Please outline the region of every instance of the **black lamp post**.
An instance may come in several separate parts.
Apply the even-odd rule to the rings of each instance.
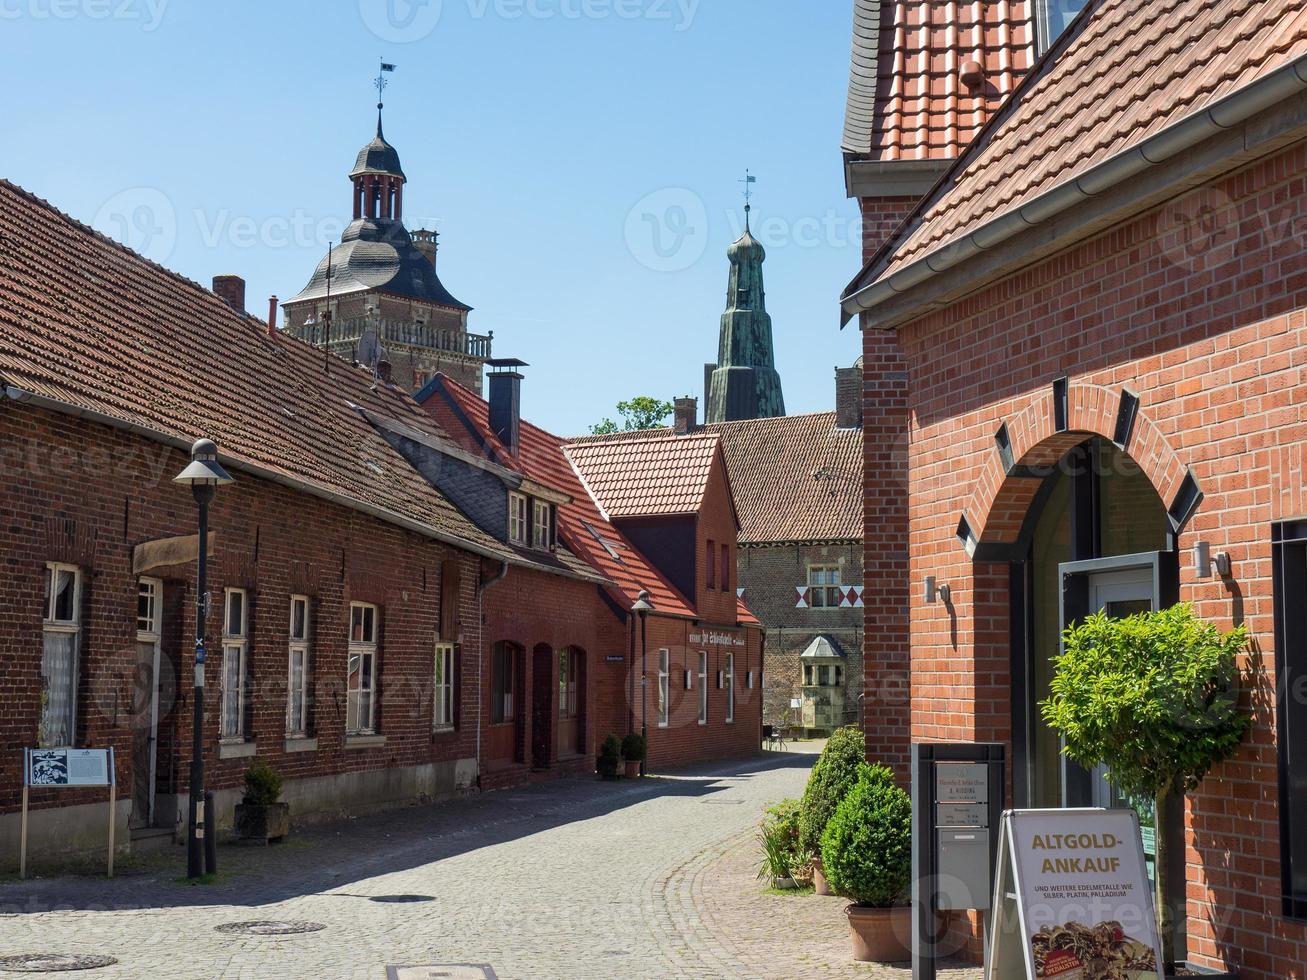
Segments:
[[[649,599],[649,592],[642,590],[632,608],[632,612],[638,615],[640,624],[641,646],[641,734],[646,746],[646,758],[648,749],[647,735],[647,615],[654,608]],[[642,758],[640,771],[642,776],[646,774],[646,761]]]
[[[198,507],[199,534],[196,597],[196,628],[192,752],[190,776],[187,852],[187,877],[194,880],[202,875],[206,816],[204,812],[204,770],[203,755],[205,628],[209,605],[207,589],[208,525],[208,508],[218,486],[229,484],[234,481],[218,462],[216,444],[210,439],[200,439],[193,444],[190,464],[174,479],[175,483],[190,485]]]

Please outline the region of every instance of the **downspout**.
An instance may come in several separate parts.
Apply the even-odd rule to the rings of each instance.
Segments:
[[[475,760],[477,768],[477,780],[480,787],[481,773],[481,753],[484,697],[484,663],[485,637],[483,607],[483,597],[488,590],[506,578],[509,568],[509,563],[503,560],[499,571],[493,578],[479,583],[477,589],[477,622],[479,638],[477,662],[477,703],[475,745]]]
[[[634,730],[634,689],[635,671],[634,673],[636,647],[635,642],[635,616],[628,613],[627,619],[630,624],[628,651],[628,734],[632,734]]]

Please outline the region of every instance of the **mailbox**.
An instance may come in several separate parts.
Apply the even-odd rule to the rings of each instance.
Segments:
[[[938,875],[937,908],[942,911],[961,910],[986,910],[990,908],[992,892],[990,843],[987,829],[938,829]]]

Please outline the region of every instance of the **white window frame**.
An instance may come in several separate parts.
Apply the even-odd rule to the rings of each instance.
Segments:
[[[577,718],[577,659],[575,651],[568,646],[559,651],[559,720],[571,720]]]
[[[1060,0],[1037,0],[1033,5],[1038,41],[1037,53],[1043,54],[1055,43],[1062,33],[1079,12],[1068,20],[1066,25],[1060,27],[1054,32],[1051,8],[1061,6]],[[1088,0],[1081,0],[1080,11],[1087,5]]]
[[[41,715],[38,719],[38,747],[72,746],[76,741],[80,656],[82,587],[82,572],[78,566],[64,563],[51,562],[46,565],[44,598],[42,616],[43,633],[42,648],[42,662],[45,657],[45,638],[54,635],[72,636],[71,662],[69,666],[68,716],[67,731],[47,734],[48,723],[44,709],[46,701],[43,678]],[[73,577],[72,607],[69,618],[56,617],[57,589],[60,573],[71,573]]]
[[[219,718],[219,734],[222,741],[239,742],[245,740],[245,716],[248,670],[249,605],[247,589],[239,588],[226,588],[223,593],[222,646],[223,653]],[[239,632],[232,630],[232,600],[239,597],[240,615]],[[237,680],[233,691],[229,674],[231,659],[235,657]],[[233,709],[235,721],[229,720]]]
[[[735,718],[734,653],[726,653],[726,668],[724,674],[724,682],[726,690],[726,713],[725,722],[733,725]]]
[[[670,650],[663,648],[658,651],[658,674],[657,678],[658,716],[658,727],[668,727],[670,714]]]
[[[310,633],[311,599],[305,595],[291,595],[289,601],[286,726],[286,735],[290,738],[307,738],[309,733],[309,699],[311,642]],[[297,632],[296,616],[297,608],[302,606],[302,628]],[[297,657],[299,661],[299,676],[297,682],[296,673]],[[296,710],[296,697],[298,697],[298,718]]]
[[[842,570],[838,563],[815,563],[808,566],[809,607],[816,609],[839,609],[842,591]],[[814,576],[826,572],[835,572],[836,581],[832,583],[822,582],[814,582]],[[834,590],[834,601],[832,602],[832,592]]]
[[[455,680],[455,644],[437,641],[435,644],[433,682],[434,687],[433,706],[433,729],[437,731],[449,731],[455,729],[455,706],[454,702]]]
[[[699,699],[698,712],[698,724],[706,726],[708,722],[709,710],[709,697],[708,668],[709,658],[707,652],[699,652],[698,675],[698,695]]]
[[[510,491],[508,495],[508,538],[511,543],[525,546],[527,542],[527,513],[528,499],[525,495]]]
[[[380,610],[374,603],[351,602],[349,614],[349,635],[346,686],[346,736],[363,736],[376,734],[376,689],[378,654],[377,636]],[[358,661],[359,686],[351,688],[351,678],[355,672],[354,665],[356,657]],[[356,611],[358,615],[359,639],[355,638]],[[369,610],[371,614],[371,632],[367,630]]]
[[[532,499],[532,547],[537,550],[550,550],[552,546],[551,529],[552,505],[546,501]]]

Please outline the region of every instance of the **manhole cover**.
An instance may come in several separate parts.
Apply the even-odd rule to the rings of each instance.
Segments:
[[[391,895],[371,896],[369,900],[378,903],[419,903],[433,901],[435,900],[433,896],[410,894],[401,894],[397,895]]]
[[[98,969],[116,964],[117,960],[113,957],[100,955],[80,955],[49,953],[34,953],[0,957],[0,970],[11,972],[59,972]]]
[[[227,934],[263,936],[294,935],[319,931],[326,928],[324,924],[303,920],[254,920],[224,924],[216,927],[216,931]]]

